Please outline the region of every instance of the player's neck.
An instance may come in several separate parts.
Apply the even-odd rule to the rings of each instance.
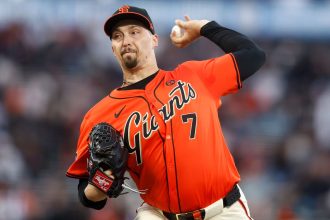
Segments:
[[[158,71],[159,69],[157,65],[149,65],[151,66],[147,66],[140,68],[135,68],[127,70],[128,69],[123,69],[123,78],[124,76],[123,82],[123,86],[127,86],[131,84],[135,83],[142,80]]]

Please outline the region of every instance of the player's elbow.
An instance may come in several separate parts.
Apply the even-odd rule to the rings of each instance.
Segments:
[[[266,58],[266,54],[263,50],[256,46],[248,49],[238,51],[234,53],[235,58],[238,65],[241,79],[243,81],[245,80],[258,71],[265,62]]]
[[[258,47],[257,47],[252,50],[249,51],[250,55],[249,56],[249,60],[248,62],[250,63],[246,69],[245,76],[243,73],[242,80],[244,80],[246,79],[257,72],[264,64],[266,60],[266,54],[263,50]]]

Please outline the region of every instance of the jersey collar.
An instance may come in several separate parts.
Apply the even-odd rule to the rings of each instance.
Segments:
[[[150,90],[150,89],[155,87],[161,81],[163,77],[165,72],[163,70],[159,69],[157,72],[140,81],[125,87],[119,87],[115,89],[110,93],[110,97],[117,98],[125,98],[137,96],[144,96],[146,90]]]

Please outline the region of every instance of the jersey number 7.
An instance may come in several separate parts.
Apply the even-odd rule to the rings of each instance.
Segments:
[[[191,120],[190,138],[190,139],[194,139],[196,135],[197,119],[196,113],[190,113],[188,114],[184,114],[181,116],[182,118],[183,123],[187,123],[189,119],[190,120]]]

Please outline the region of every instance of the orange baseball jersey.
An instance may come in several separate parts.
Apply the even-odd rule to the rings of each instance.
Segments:
[[[240,179],[232,157],[229,151],[221,129],[218,117],[218,109],[220,105],[220,97],[237,91],[241,86],[240,77],[234,56],[230,53],[210,60],[184,62],[172,71],[159,70],[156,76],[146,85],[145,89],[122,90],[116,89],[94,106],[85,116],[81,125],[75,160],[67,172],[67,176],[77,178],[87,178],[88,136],[93,126],[101,122],[108,122],[121,133],[129,150],[128,171],[139,189],[148,189],[147,193],[141,196],[145,202],[164,211],[175,213],[180,213],[200,209],[207,206],[225,196]]]

